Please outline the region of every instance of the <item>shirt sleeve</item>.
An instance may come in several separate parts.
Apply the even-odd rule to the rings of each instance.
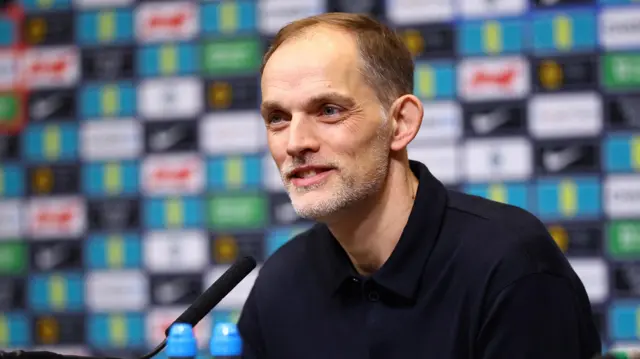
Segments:
[[[267,359],[264,343],[258,318],[257,297],[255,283],[244,304],[237,324],[238,330],[242,339],[242,359]]]
[[[562,278],[540,273],[526,276],[509,285],[499,293],[488,311],[477,338],[478,358],[487,359],[590,359],[601,352],[601,341],[593,326],[593,319],[590,311],[585,311],[579,304],[569,282]]]

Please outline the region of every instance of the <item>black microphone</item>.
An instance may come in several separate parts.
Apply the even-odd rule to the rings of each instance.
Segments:
[[[256,267],[256,262],[254,258],[248,256],[238,260],[226,271],[202,294],[194,301],[192,305],[183,312],[165,331],[165,335],[168,336],[171,326],[177,323],[187,323],[194,327],[198,323],[225,297]]]
[[[171,326],[177,323],[187,323],[194,327],[256,267],[256,262],[254,258],[248,256],[238,260],[226,271],[203,293],[195,300],[193,304],[182,313],[164,332],[167,337]],[[119,358],[101,357],[92,357],[69,355],[64,355],[47,351],[28,351],[19,350],[10,352],[0,351],[0,359],[117,359]],[[159,353],[166,345],[166,337],[159,345],[150,352],[138,359],[148,359]]]

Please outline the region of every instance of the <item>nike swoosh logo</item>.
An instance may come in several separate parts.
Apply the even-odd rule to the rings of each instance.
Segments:
[[[162,304],[168,304],[173,303],[183,297],[187,293],[188,289],[187,285],[176,280],[171,282],[163,283],[156,287],[154,291],[154,294],[158,302]]]
[[[48,270],[53,269],[62,263],[65,259],[66,255],[66,251],[64,250],[62,244],[57,246],[53,246],[48,248],[44,248],[36,254],[35,260],[37,267],[43,270]]]
[[[547,170],[552,172],[556,172],[564,169],[572,163],[579,159],[581,155],[580,149],[576,148],[569,148],[564,150],[554,152],[548,151],[550,152],[543,153],[543,163]]]
[[[50,116],[57,110],[62,106],[62,102],[58,95],[50,95],[52,96],[35,101],[30,108],[30,116],[36,120],[41,120],[46,118]]]
[[[507,122],[509,119],[507,115],[502,111],[497,110],[487,114],[478,114],[473,116],[471,120],[471,124],[475,132],[479,134],[486,134],[490,133]]]
[[[159,151],[167,150],[173,146],[178,142],[184,138],[184,132],[181,127],[178,126],[153,134],[150,139],[150,146],[152,150]]]
[[[637,102],[640,101],[640,97],[632,97],[628,98],[619,98],[618,102],[620,106],[620,109],[627,123],[632,126],[640,127],[640,104]]]

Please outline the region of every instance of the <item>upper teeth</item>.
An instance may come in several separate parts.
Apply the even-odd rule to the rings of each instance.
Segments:
[[[308,170],[310,171],[306,171],[298,173],[298,176],[302,178],[314,176],[316,175],[316,171],[314,170]]]

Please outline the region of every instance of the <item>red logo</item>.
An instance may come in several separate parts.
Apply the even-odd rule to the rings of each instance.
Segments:
[[[155,157],[147,158],[143,166],[143,177],[144,181],[143,186],[146,191],[156,194],[176,194],[197,193],[204,185],[204,175],[202,162],[196,157],[191,156],[187,157],[181,156],[171,156],[167,157]]]
[[[57,48],[59,49],[31,49],[26,52],[24,58],[24,64],[22,64],[22,76],[28,86],[33,87],[49,87],[73,85],[76,82],[79,75],[79,67],[77,50]]]
[[[80,234],[84,229],[85,223],[83,215],[84,209],[82,203],[76,200],[48,199],[37,199],[30,203],[29,216],[29,229],[32,236],[67,236]]]
[[[509,68],[498,72],[492,72],[481,70],[474,74],[471,80],[471,86],[476,87],[490,85],[495,85],[507,89],[511,88],[518,74],[518,69],[514,67]]]
[[[189,180],[195,171],[191,168],[185,167],[186,168],[174,169],[158,169],[152,174],[153,180],[160,182],[173,182],[179,185],[179,184]]]
[[[36,210],[34,221],[34,230],[37,231],[45,229],[47,230],[52,229],[63,231],[67,231],[71,229],[72,221],[74,217],[74,210],[71,206],[66,208],[54,209],[44,209]]]
[[[148,29],[153,30],[159,28],[165,28],[168,30],[178,30],[186,23],[188,15],[186,12],[168,16],[156,15],[152,15],[148,22]]]
[[[469,101],[489,100],[524,97],[529,91],[530,84],[529,82],[530,76],[528,72],[528,64],[525,59],[517,57],[509,58],[477,59],[469,59],[465,60],[460,63],[458,72],[461,83],[460,94],[463,99]]]
[[[195,35],[197,28],[196,12],[192,5],[188,4],[174,4],[154,5],[154,7],[142,7],[138,16],[138,22],[137,26],[144,39],[153,39],[157,40],[162,39],[175,39],[182,38],[187,35]]]
[[[30,66],[31,75],[35,76],[42,75],[50,74],[50,75],[58,78],[63,76],[64,72],[68,69],[68,61],[64,59],[59,59],[48,62],[46,61],[38,61],[34,63]]]

